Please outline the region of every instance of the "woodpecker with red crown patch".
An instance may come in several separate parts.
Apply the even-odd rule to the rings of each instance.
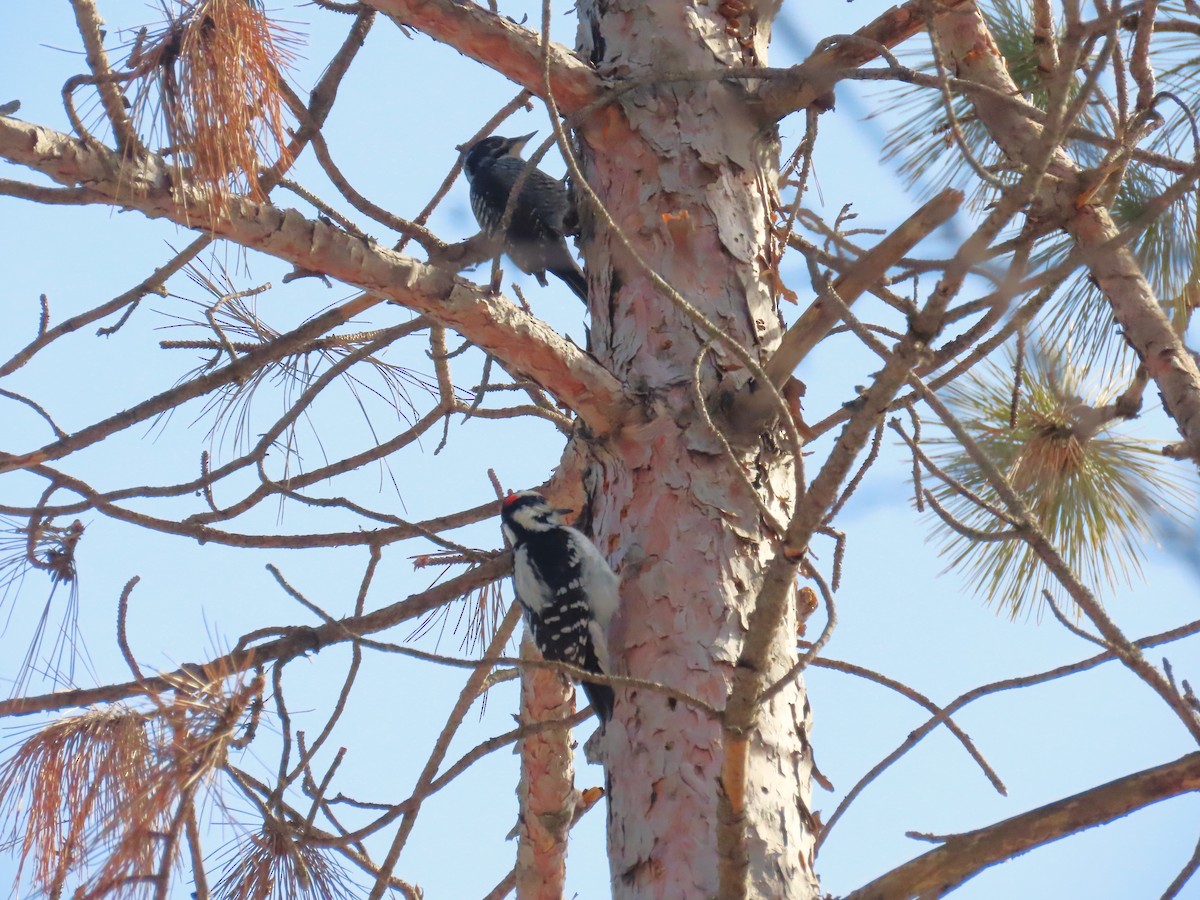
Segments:
[[[531,490],[509,494],[503,502],[501,512],[502,529],[514,548],[513,585],[534,641],[546,660],[567,663],[589,672],[606,675],[612,672],[606,634],[619,605],[619,580],[595,545],[580,531],[564,523],[562,516],[571,511],[554,508],[543,496]],[[583,680],[581,685],[603,725],[612,717],[614,694],[612,687]]]

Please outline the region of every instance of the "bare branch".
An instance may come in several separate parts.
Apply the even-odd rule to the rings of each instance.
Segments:
[[[103,45],[103,22],[93,0],[71,0],[78,28],[86,50],[87,62],[96,80],[96,85],[106,114],[112,127],[118,150],[127,157],[142,152],[142,147],[126,107],[123,94],[113,79],[106,51]]]
[[[387,15],[399,24],[416,29],[501,73],[536,96],[543,97],[545,93],[542,71],[543,55],[538,34],[473,3],[459,3],[452,0],[367,0],[366,4]],[[560,44],[549,48],[551,80],[554,94],[568,114],[603,95],[603,86],[593,69]]]
[[[827,657],[819,657],[812,660],[811,665],[818,668],[824,668],[858,676],[893,690],[938,716],[977,764],[999,794],[1006,797],[1008,792],[1004,783],[978,750],[969,736],[941,709],[927,697],[909,686],[879,673],[852,663]],[[831,821],[822,832],[821,840],[823,840],[831,825]]]
[[[941,711],[909,733],[901,744],[864,774],[846,794],[828,819],[819,838],[819,843],[824,842],[832,829],[863,790],[899,759],[919,743],[940,724],[949,721],[950,716],[978,700],[996,693],[1030,687],[1088,671],[1098,666],[1118,659],[1117,654],[1111,650],[1080,661],[1030,675],[1011,678],[977,687],[961,695],[943,707]],[[1200,633],[1200,621],[1195,621],[1183,626],[1137,640],[1134,644],[1143,649],[1168,643]]]
[[[509,640],[521,616],[520,605],[514,600],[484,654],[484,659],[467,680],[418,778],[414,794],[419,794],[432,783],[454,736],[495,664],[488,657],[495,657]],[[415,807],[406,811],[386,856],[380,867],[380,873],[370,895],[370,900],[380,900],[387,888],[387,881],[411,832],[420,809],[420,800]]]
[[[928,16],[928,0],[910,0],[902,5],[892,7],[855,33],[853,41],[835,41],[832,47],[820,49],[788,73],[787,77],[773,80],[764,86],[759,95],[764,114],[772,121],[819,102],[828,108],[833,104],[827,97],[835,81],[834,70],[860,66],[877,58],[883,50],[896,46],[921,31]],[[966,0],[945,0],[943,6],[952,7]]]
[[[1191,857],[1162,895],[1161,900],[1173,900],[1182,890],[1200,868],[1200,842],[1198,842]]]
[[[1168,321],[1143,272],[1128,248],[1112,244],[1119,232],[1106,208],[1090,203],[1080,206],[1076,202],[1081,195],[1080,168],[1062,151],[1057,149],[1039,195],[1042,208],[1057,215],[1085,255],[1085,262],[1110,304],[1126,340],[1134,348],[1162,393],[1164,404],[1188,446],[1192,459],[1200,464],[1200,368]],[[940,6],[933,23],[960,79],[987,86],[1004,95],[1019,94],[986,24],[973,1],[952,7]],[[1007,104],[996,102],[984,94],[970,96],[976,112],[994,139],[1014,162],[1030,164],[1043,145],[1043,128],[1028,119],[1015,114]]]
[[[148,293],[163,290],[163,285],[167,279],[185,267],[213,242],[210,236],[200,236],[139,284],[104,304],[91,310],[68,319],[51,328],[42,327],[34,340],[7,361],[0,365],[0,377],[7,376],[25,364],[44,347],[61,337],[139,301]]]
[[[501,556],[431,588],[369,613],[310,628],[284,628],[282,637],[249,647],[239,647],[226,655],[204,664],[187,664],[172,672],[138,681],[107,685],[98,688],[66,690],[44,695],[0,701],[0,716],[21,716],[43,711],[64,709],[113,702],[169,689],[183,680],[210,668],[232,673],[251,669],[272,661],[284,661],[385,629],[420,616],[504,575],[512,564],[507,556]]]
[[[1192,753],[1178,760],[1119,779],[990,826],[948,838],[944,846],[915,859],[847,895],[846,900],[891,900],[941,895],[952,890],[988,867],[1048,843],[1097,825],[1107,823],[1162,800],[1200,789],[1200,753]]]
[[[786,332],[774,354],[764,367],[773,384],[780,389],[798,365],[841,319],[841,312],[831,292],[836,292],[843,303],[849,305],[883,278],[886,272],[928,235],[951,218],[961,205],[963,197],[961,191],[946,189],[926,203],[878,244],[863,254],[846,273],[837,278],[829,290],[820,295]],[[735,405],[730,419],[738,430],[757,433],[763,419],[774,411],[774,406],[764,392],[749,383],[731,402]]]
[[[242,199],[231,201],[227,219],[217,218],[199,193],[180,194],[171,185],[170,167],[155,157],[124,166],[108,149],[91,147],[66,135],[20,121],[0,118],[0,157],[35,169],[65,184],[86,182],[114,204],[136,208],[151,218],[166,217],[185,227],[207,229],[225,238],[373,292],[320,316],[291,334],[310,339],[388,299],[425,314],[458,331],[482,349],[505,361],[506,367],[535,379],[585,420],[596,434],[608,433],[631,410],[615,379],[583,352],[544,324],[506,301],[483,292],[453,275],[360,239],[290,210],[284,211]],[[234,365],[188,383],[182,389],[195,397],[236,372]],[[0,469],[20,467],[58,457],[64,449],[55,447],[0,464]]]

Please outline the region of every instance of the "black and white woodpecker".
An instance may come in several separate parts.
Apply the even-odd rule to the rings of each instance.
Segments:
[[[619,605],[618,578],[594,544],[578,530],[562,522],[562,516],[570,510],[556,509],[536,491],[510,493],[501,506],[502,529],[514,548],[513,585],[535,643],[546,660],[567,663],[589,672],[605,675],[612,672],[607,643],[608,627]],[[603,726],[611,717],[615,700],[612,687],[583,680],[581,685]]]
[[[574,214],[565,184],[522,160],[520,152],[535,133],[514,138],[492,136],[482,139],[464,151],[463,166],[470,185],[471,207],[482,230],[501,245],[504,251],[522,271],[535,277],[541,286],[547,285],[545,273],[550,272],[565,282],[583,302],[587,302],[587,280],[568,248],[565,237],[573,232]],[[506,236],[499,233],[509,196],[524,171],[524,181],[514,207]]]

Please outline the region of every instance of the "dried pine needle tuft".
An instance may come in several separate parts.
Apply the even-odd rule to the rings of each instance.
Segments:
[[[170,147],[190,183],[204,195],[215,218],[226,217],[233,196],[245,196],[257,201],[265,199],[259,172],[278,161],[290,162],[284,117],[283,78],[294,57],[291,47],[298,41],[295,33],[274,22],[252,0],[201,0],[183,5],[158,33],[138,43],[129,57],[130,66],[146,72],[157,91],[157,102]],[[136,109],[145,111],[153,107],[142,90]]]

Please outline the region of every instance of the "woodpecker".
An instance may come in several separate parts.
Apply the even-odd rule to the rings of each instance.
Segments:
[[[539,493],[528,491],[508,494],[501,508],[502,529],[514,548],[513,585],[534,641],[546,660],[568,663],[589,672],[606,675],[611,671],[606,632],[619,603],[618,579],[594,544],[578,530],[563,523],[561,516],[570,511],[555,508]],[[603,725],[612,717],[615,694],[610,686],[584,681],[580,683]]]
[[[489,237],[499,240],[505,252],[522,271],[535,277],[540,285],[545,286],[547,270],[564,281],[583,302],[587,303],[587,286],[585,276],[568,249],[565,236],[571,233],[574,215],[564,183],[528,164],[519,153],[536,132],[516,138],[493,136],[482,139],[464,152],[463,166],[470,185],[471,208],[482,229]],[[511,191],[524,171],[524,182],[513,210],[506,237],[498,234]]]

